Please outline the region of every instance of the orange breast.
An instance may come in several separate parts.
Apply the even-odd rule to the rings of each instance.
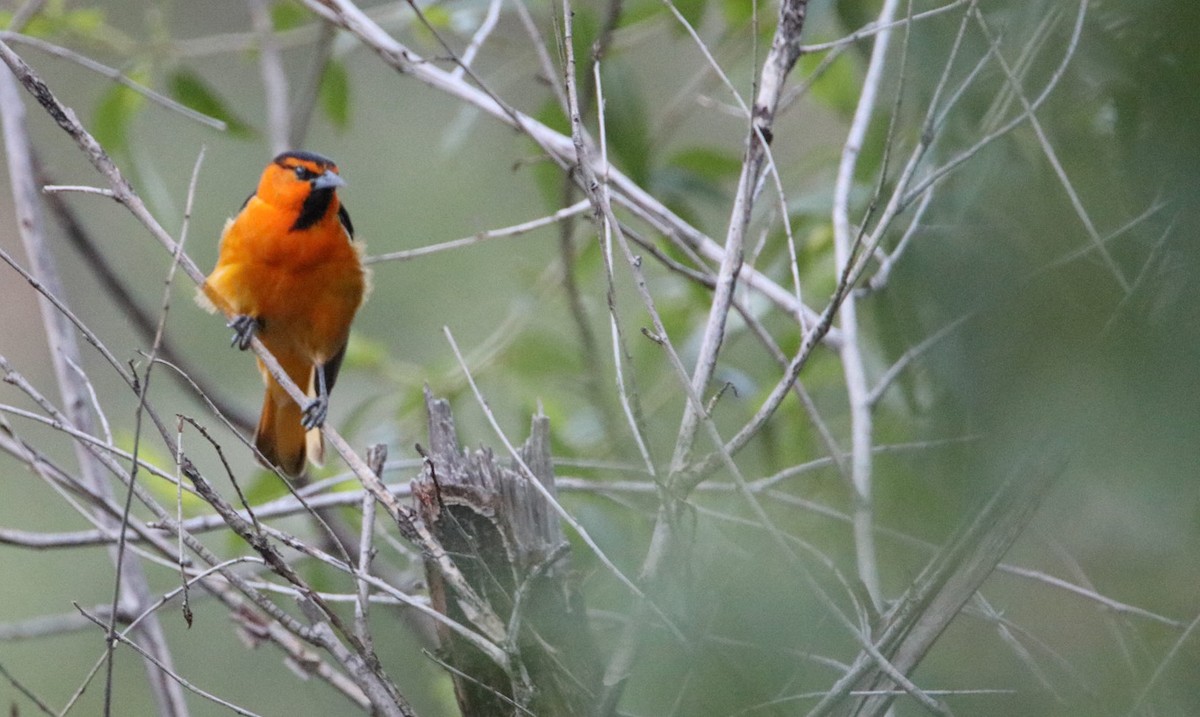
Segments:
[[[227,314],[249,314],[265,324],[259,336],[275,355],[297,354],[316,364],[328,360],[345,344],[353,317],[363,299],[367,283],[358,248],[349,238],[337,218],[335,204],[322,220],[303,230],[291,231],[295,217],[253,197],[236,219],[227,228],[221,241],[220,258],[207,283],[229,308],[215,301]]]

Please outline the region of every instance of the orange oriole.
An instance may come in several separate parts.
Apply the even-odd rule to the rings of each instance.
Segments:
[[[296,477],[304,471],[306,457],[320,465],[325,447],[319,429],[327,414],[329,393],[334,386],[345,351],[351,323],[368,290],[369,276],[361,261],[361,248],[353,239],[353,225],[335,190],[345,184],[332,160],[311,152],[291,151],[278,155],[265,169],[256,190],[243,205],[237,216],[227,222],[221,238],[217,265],[198,291],[198,299],[211,311],[220,310],[230,319],[228,326],[235,330],[231,344],[245,351],[256,334],[296,384],[313,398],[301,409],[258,361],[266,389],[254,443],[265,461]]]

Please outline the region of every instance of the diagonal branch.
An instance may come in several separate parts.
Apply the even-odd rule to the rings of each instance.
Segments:
[[[56,263],[45,242],[29,139],[25,125],[25,110],[12,74],[0,71],[0,113],[3,117],[4,139],[18,222],[18,230],[36,277],[51,295],[66,296]],[[50,349],[51,360],[68,420],[84,433],[95,434],[95,425],[89,407],[87,382],[71,367],[83,365],[83,361],[72,323],[49,300],[39,297],[39,303]],[[147,622],[141,633],[154,657],[145,664],[160,714],[188,715],[181,688],[157,669],[156,664],[172,665],[172,660],[160,622],[156,618]],[[152,600],[149,585],[138,561],[123,566],[119,551],[113,547],[110,552],[117,566],[116,593],[121,603],[133,601],[140,606]],[[79,443],[73,443],[85,484],[100,495],[111,499],[112,487],[104,478],[91,453]],[[111,516],[102,513],[98,516],[111,528],[117,525]],[[6,61],[12,50],[0,42]]]
[[[692,378],[692,389],[702,397],[714,372],[732,301],[733,294],[743,263],[745,234],[750,222],[756,191],[772,138],[774,119],[786,80],[800,54],[800,37],[804,24],[807,0],[784,0],[780,8],[779,19],[771,49],[764,63],[757,97],[752,110],[746,150],[717,277],[713,300]],[[695,438],[699,416],[696,408],[689,402],[685,406],[671,466],[672,473],[681,470],[689,458]]]
[[[573,139],[500,102],[494,95],[442,70],[393,38],[350,0],[303,0],[306,7],[321,17],[353,34],[391,67],[436,90],[443,92],[524,133],[563,167],[573,166],[577,160]],[[722,246],[694,227],[616,168],[602,163],[597,156],[589,158],[594,174],[607,177],[615,202],[672,239],[684,243],[711,261],[721,261],[724,255]],[[745,266],[740,273],[739,280],[791,315],[802,313],[810,323],[817,323],[818,313],[799,302],[793,293],[754,269]],[[822,339],[832,347],[840,341],[840,332],[833,330]],[[789,6],[804,6],[797,0],[789,0]],[[788,50],[799,52],[798,42]]]

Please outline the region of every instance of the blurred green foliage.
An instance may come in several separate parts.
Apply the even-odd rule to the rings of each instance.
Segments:
[[[1182,629],[1198,612],[1200,500],[1196,484],[1200,341],[1196,186],[1200,186],[1200,46],[1192,41],[1200,6],[1187,0],[1093,0],[1087,9],[1079,46],[1035,120],[997,138],[942,179],[885,287],[859,296],[860,329],[871,381],[921,347],[873,411],[875,510],[885,595],[899,596],[946,536],[975,512],[1036,437],[1073,443],[1077,459],[1008,562],[1045,572],[1159,617],[1110,611],[1037,580],[999,573],[982,591],[999,615],[971,604],[913,677],[923,688],[1001,691],[944,698],[959,715],[1124,715],[1150,684],[1136,714],[1188,715],[1199,705],[1200,645],[1186,640],[1151,684]],[[550,417],[562,477],[649,482],[616,389],[608,301],[623,331],[622,366],[659,479],[670,460],[685,400],[661,346],[641,333],[651,325],[618,248],[611,292],[597,230],[584,216],[560,226],[405,263],[376,264],[376,291],[359,321],[335,402],[336,421],[357,446],[384,441],[403,459],[425,438],[420,398],[425,384],[453,401],[465,443],[498,445],[439,329],[449,324],[502,427],[518,441],[539,405]],[[788,715],[806,712],[859,647],[818,591],[846,610],[855,576],[851,491],[828,451],[849,449],[851,430],[842,365],[834,351],[820,348],[800,377],[823,426],[793,397],[736,458],[747,480],[780,477],[761,501],[805,561],[799,566],[780,549],[722,472],[689,498],[675,526],[687,540],[652,594],[690,640],[680,645],[657,623],[649,623],[623,708],[640,715]],[[313,128],[312,148],[332,147],[350,183],[346,202],[373,254],[448,240],[555,211],[581,196],[534,145],[412,82],[339,39],[317,87],[323,122]],[[729,93],[668,7],[655,0],[634,0],[610,27],[607,4],[577,4],[573,43],[588,132],[600,137],[591,63],[599,51],[607,148],[614,164],[700,230],[723,240],[747,131]],[[1015,68],[1026,100],[1039,95],[1063,61],[1079,3],[998,1],[961,5],[898,28],[880,100],[854,179],[852,219],[871,228],[924,132],[932,98],[955,101],[934,132],[916,178],[926,178],[1022,110],[995,52]],[[181,198],[196,147],[208,143],[217,176],[239,178],[224,196],[203,202],[206,257],[268,152],[254,128],[263,114],[254,47],[176,55],[101,9],[50,1],[25,31],[64,44],[121,53],[125,74],[231,126],[227,137],[187,128],[125,87],[86,77],[96,138],[147,176],[171,175],[170,192]],[[871,41],[804,56],[788,86],[808,88],[780,114],[771,149],[785,200],[765,181],[747,244],[747,261],[789,291],[793,288],[786,212],[805,301],[820,312],[836,285],[829,203],[846,124],[857,106]],[[774,26],[776,5],[726,0],[675,2],[747,102]],[[497,93],[561,133],[571,129],[546,75],[518,21],[506,15],[472,70]],[[752,417],[782,371],[743,319],[733,318],[712,387],[714,421],[727,438]],[[628,576],[639,573],[660,496],[645,492],[564,492],[563,501]],[[711,291],[638,250],[642,269],[670,338],[690,368],[707,318]],[[231,399],[254,411],[259,401],[253,368],[224,350],[212,318],[184,311],[172,330]],[[632,598],[573,535],[573,557],[603,650],[614,648]],[[390,612],[377,619],[401,634],[383,657],[406,687],[417,683],[422,715],[453,714],[445,681]],[[875,19],[879,0],[812,0],[805,40],[833,41]],[[486,4],[422,4],[423,16],[458,49],[468,42]],[[804,336],[792,317],[745,289],[737,297],[790,359]],[[388,29],[436,62],[445,53],[428,28],[407,17]],[[532,5],[548,56],[561,63],[559,5]],[[316,21],[298,2],[272,3],[274,27],[299,34]],[[235,460],[253,502],[283,494],[241,454]],[[147,240],[105,216],[95,231],[125,236],[108,250],[138,259]],[[664,255],[689,267],[696,259],[635,218],[621,216]],[[164,5],[173,38],[195,40],[190,5]],[[293,83],[308,77],[308,44],[284,50]],[[248,22],[204,15],[203,34],[247,32]],[[945,68],[966,13],[978,8],[997,47],[969,14],[954,66]],[[124,327],[118,311],[107,305],[86,307],[89,321]],[[338,576],[306,563],[305,574],[332,590],[346,590]],[[194,398],[163,383],[159,400],[172,411]],[[894,252],[915,209],[910,206],[880,248]],[[186,150],[159,159],[161,122]],[[228,650],[215,621],[209,621],[210,651]],[[156,301],[160,285],[143,277],[145,301]],[[282,706],[295,679],[279,669]],[[38,688],[56,695],[67,688],[47,677]],[[56,66],[52,85],[79,71]],[[573,288],[566,287],[563,259],[570,256]],[[902,698],[896,714],[922,713]],[[913,14],[942,6],[912,2]],[[332,459],[320,478],[342,469]]]

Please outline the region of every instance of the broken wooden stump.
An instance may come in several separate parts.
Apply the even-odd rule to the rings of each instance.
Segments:
[[[519,452],[532,477],[512,458],[499,462],[491,449],[461,450],[448,401],[434,398],[426,388],[425,399],[429,420],[429,445],[424,470],[412,487],[417,510],[473,589],[508,626],[508,644],[499,646],[509,654],[507,670],[446,626],[438,622],[441,657],[450,665],[458,702],[464,717],[503,715],[588,715],[593,711],[601,673],[584,606],[570,566],[570,550],[555,510],[532,482],[536,479],[554,496],[555,488],[549,444],[549,420],[540,413],[532,418],[531,435]],[[432,604],[436,610],[463,624],[470,625],[436,563],[425,562]]]

